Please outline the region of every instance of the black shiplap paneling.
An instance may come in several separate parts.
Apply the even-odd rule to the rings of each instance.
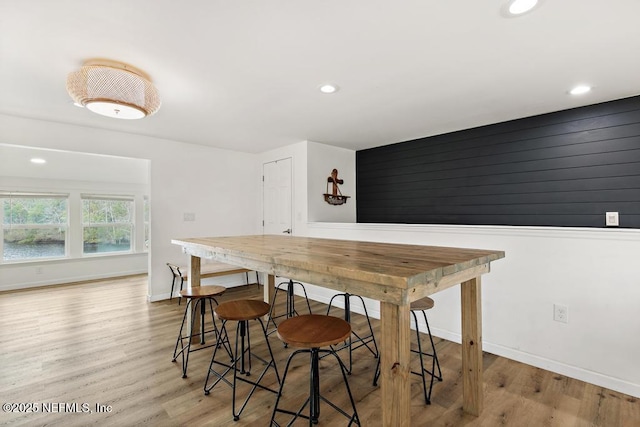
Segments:
[[[640,96],[537,116],[360,151],[356,152],[357,184],[357,222],[492,225],[515,225],[604,227],[605,211],[619,211],[621,227],[640,228]]]

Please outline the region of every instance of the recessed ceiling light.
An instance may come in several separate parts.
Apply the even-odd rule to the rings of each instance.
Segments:
[[[323,93],[327,94],[331,94],[337,92],[339,88],[338,87],[337,85],[331,84],[324,84],[320,86],[319,90]]]
[[[572,95],[579,95],[584,94],[588,92],[592,89],[590,86],[586,85],[577,85],[568,92]]]
[[[519,15],[527,12],[534,8],[538,2],[538,0],[512,0],[509,2],[508,9],[509,13],[513,15]]]
[[[46,160],[41,158],[32,158],[30,159],[31,163],[38,164],[45,164],[46,162]]]

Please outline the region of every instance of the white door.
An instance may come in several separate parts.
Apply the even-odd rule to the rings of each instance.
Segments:
[[[291,158],[283,159],[263,164],[263,234],[292,234],[292,163]]]

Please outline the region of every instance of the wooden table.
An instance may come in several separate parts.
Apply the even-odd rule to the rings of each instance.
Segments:
[[[336,290],[379,300],[381,317],[381,385],[383,426],[410,426],[410,302],[461,283],[462,332],[463,409],[467,412],[478,416],[483,408],[482,381],[481,289],[480,276],[490,271],[490,262],[505,257],[504,251],[454,248],[270,235],[175,239],[171,242],[182,246],[184,252],[190,255],[189,287],[199,286],[200,258],[211,259],[270,274],[265,290],[265,301],[270,302],[274,291],[275,275],[281,276]]]

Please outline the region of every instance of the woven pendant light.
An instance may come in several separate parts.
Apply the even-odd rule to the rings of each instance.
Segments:
[[[78,104],[86,107],[93,112],[110,117],[124,119],[139,119],[155,113],[160,108],[161,102],[157,90],[146,76],[142,73],[127,65],[105,61],[101,63],[87,62],[79,70],[69,74],[67,80],[67,90],[72,99]]]

